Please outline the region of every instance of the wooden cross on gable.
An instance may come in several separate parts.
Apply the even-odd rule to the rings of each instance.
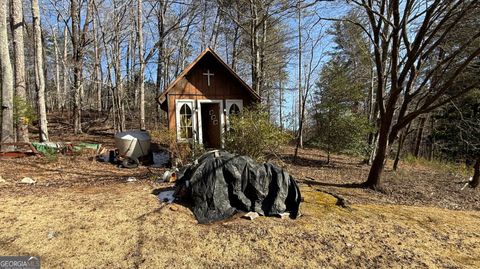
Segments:
[[[214,76],[214,75],[212,72],[211,74],[208,68],[206,73],[203,73],[203,75],[207,76],[207,81],[209,87],[210,85],[210,76]]]

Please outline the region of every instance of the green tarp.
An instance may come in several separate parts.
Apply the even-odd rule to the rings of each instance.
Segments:
[[[76,144],[60,142],[31,142],[32,146],[38,151],[44,154],[45,155],[51,155],[59,153],[67,153],[71,152],[80,151],[83,149],[90,149],[98,151],[100,149],[101,145],[102,144],[90,143],[82,143]]]

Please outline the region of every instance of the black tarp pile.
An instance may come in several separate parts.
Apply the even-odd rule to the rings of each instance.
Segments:
[[[301,198],[300,191],[297,184],[291,175],[271,163],[260,164],[256,163],[250,157],[234,155],[224,151],[212,151],[204,154],[193,164],[183,168],[178,177],[177,188],[185,188],[193,201],[193,212],[199,223],[206,223],[225,219],[239,212],[248,212],[253,211],[266,216],[275,216],[289,211],[291,219],[298,217]]]

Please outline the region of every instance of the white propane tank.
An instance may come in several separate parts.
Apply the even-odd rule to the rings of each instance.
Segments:
[[[145,131],[132,130],[128,131],[122,132],[115,134],[115,145],[119,152],[119,156],[128,157],[132,159],[137,159],[148,154],[150,150],[150,146],[151,140],[150,135]]]

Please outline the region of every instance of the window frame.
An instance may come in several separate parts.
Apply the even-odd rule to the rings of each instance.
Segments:
[[[226,110],[225,108],[226,114],[226,120],[227,130],[229,129],[230,121],[229,119],[230,115],[230,109],[233,104],[237,105],[241,115],[243,112],[243,99],[226,99]]]
[[[196,139],[196,112],[195,101],[192,99],[176,99],[175,101],[176,129],[176,133],[177,141],[184,142],[188,142]],[[191,113],[192,121],[192,138],[182,138],[181,136],[181,132],[180,111],[184,104],[188,105],[191,110],[192,114]]]

